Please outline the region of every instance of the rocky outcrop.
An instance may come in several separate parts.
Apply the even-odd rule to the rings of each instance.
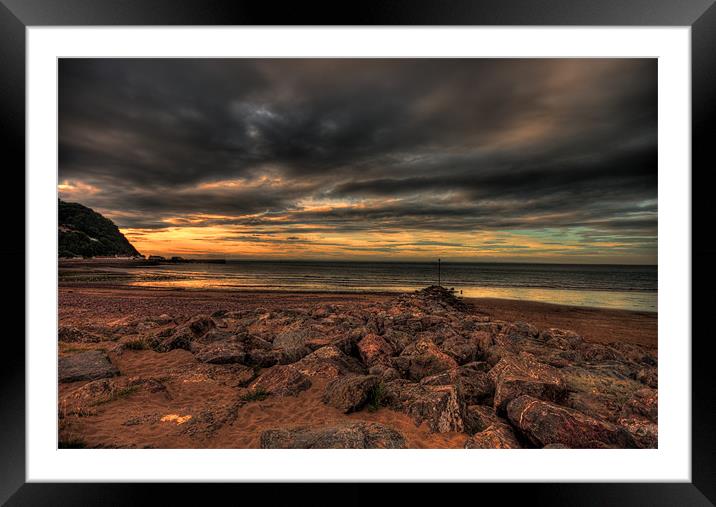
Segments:
[[[59,381],[64,383],[85,380],[95,380],[104,378],[108,378],[119,375],[118,369],[113,365],[105,352],[99,351],[86,351],[60,357],[58,363],[58,371]]]
[[[72,326],[60,326],[58,330],[58,340],[62,342],[95,343],[102,341],[104,338],[98,334],[88,330],[79,328]]]
[[[324,404],[357,419],[363,410],[401,412],[431,432],[463,432],[467,438],[467,448],[568,447],[656,447],[658,442],[657,351],[634,345],[589,343],[571,330],[539,329],[529,323],[496,321],[472,311],[453,292],[433,287],[386,301],[356,305],[326,305],[268,310],[216,311],[187,318],[164,315],[115,324],[110,328],[62,327],[59,333],[61,351],[70,350],[66,342],[79,343],[81,348],[97,341],[118,341],[112,357],[133,349],[150,355],[182,349],[166,356],[167,362],[179,361],[167,374],[190,384],[211,381],[236,391],[237,407],[218,410],[210,407],[196,414],[187,428],[214,418],[230,420],[242,404],[273,397],[296,396],[313,386]],[[338,446],[373,446],[365,427],[337,425],[322,429],[276,429],[266,437],[266,446],[323,446],[332,441]],[[93,351],[63,356],[60,360],[60,381],[106,379],[119,374],[105,353]],[[113,384],[88,384],[84,397],[103,397]],[[345,418],[336,411],[327,410],[336,418]],[[381,445],[397,445],[391,438]],[[268,404],[288,402],[275,399]],[[306,399],[316,400],[313,392]]]
[[[399,357],[392,358],[392,366],[406,378],[413,381],[419,381],[423,378],[448,370],[455,368],[458,366],[456,361],[448,355],[441,351],[435,343],[427,338],[422,338],[410,345],[403,350]]]
[[[359,341],[357,345],[360,356],[363,362],[369,367],[373,366],[380,363],[386,364],[390,358],[394,353],[393,347],[384,339],[380,336],[370,333]]]
[[[293,365],[297,370],[309,377],[318,376],[326,378],[334,378],[341,375],[352,374],[365,374],[365,367],[354,358],[348,356],[335,346],[332,345],[319,348],[310,354],[300,360]]]
[[[246,355],[243,346],[239,343],[227,341],[217,342],[199,346],[194,351],[195,356],[199,361],[216,364],[244,363]]]
[[[533,355],[522,353],[518,356],[508,356],[502,359],[489,373],[495,384],[494,406],[499,413],[504,413],[509,402],[521,396],[526,395],[551,401],[559,401],[563,399],[566,393],[566,388],[563,376],[558,369],[536,361]]]
[[[464,422],[465,432],[471,435],[482,431],[495,424],[508,424],[509,421],[498,416],[493,407],[482,405],[470,405],[465,408]]]
[[[385,394],[384,403],[390,408],[402,411],[412,418],[418,426],[425,422],[432,431],[437,432],[463,431],[464,427],[463,414],[464,407],[459,397],[457,388],[452,385],[427,386],[402,380],[396,380],[385,383]]]
[[[531,396],[522,396],[510,402],[507,408],[508,417],[512,424],[534,444],[542,447],[551,444],[562,444],[572,448],[583,448],[636,447],[636,443],[628,431],[617,425],[591,417],[578,411],[538,399]]]
[[[465,449],[519,449],[521,446],[509,424],[492,424],[482,431],[475,434],[468,439],[465,445]]]
[[[263,392],[274,395],[281,396],[294,396],[310,387],[311,383],[310,379],[291,365],[278,365],[270,368],[259,376],[250,384],[249,388],[256,392]]]
[[[349,375],[336,378],[327,384],[323,397],[323,402],[346,413],[358,410],[365,404],[369,397],[372,390],[376,388],[379,380],[378,377],[371,375]]]

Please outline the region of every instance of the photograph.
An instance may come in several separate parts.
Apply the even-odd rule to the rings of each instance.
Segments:
[[[89,58],[61,57],[57,59],[57,199],[57,249],[57,447],[63,449],[591,449],[658,449],[658,58]]]

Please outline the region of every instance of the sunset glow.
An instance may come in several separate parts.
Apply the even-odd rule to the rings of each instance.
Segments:
[[[656,115],[655,60],[137,60],[72,60],[60,61],[60,158],[58,192],[61,199],[85,204],[113,220],[141,254],[246,259],[446,260],[653,264],[657,261]]]

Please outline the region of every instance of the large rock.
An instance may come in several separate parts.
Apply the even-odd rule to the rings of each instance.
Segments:
[[[289,328],[284,330],[277,334],[273,341],[273,346],[277,348],[286,348],[301,347],[305,346],[307,341],[311,339],[313,335],[310,328],[305,326],[292,326]]]
[[[619,425],[625,428],[631,435],[639,448],[658,448],[658,425],[642,417],[622,417],[617,420]]]
[[[615,423],[625,401],[631,398],[635,392],[644,387],[642,384],[628,377],[629,371],[622,371],[620,363],[604,363],[597,365],[569,366],[559,370],[564,378],[568,394],[561,404],[592,416]]]
[[[526,395],[551,401],[560,401],[566,395],[566,389],[563,377],[559,370],[555,368],[536,361],[531,354],[522,353],[518,356],[511,355],[503,358],[489,373],[495,384],[494,406],[499,413],[504,413],[509,402],[521,396]]]
[[[70,415],[86,416],[96,414],[96,407],[108,403],[130,396],[140,389],[148,393],[154,394],[161,393],[166,400],[171,398],[164,384],[159,379],[138,377],[118,377],[114,378],[107,378],[91,381],[63,396],[59,401],[58,413],[61,418]]]
[[[341,375],[352,374],[365,374],[365,368],[355,359],[348,356],[332,345],[319,348],[292,365],[292,366],[305,375],[310,377],[317,376],[327,378],[334,378]]]
[[[658,391],[648,388],[644,388],[634,392],[632,396],[622,407],[621,411],[617,420],[617,424],[621,425],[629,431],[636,441],[638,446],[642,448],[656,448],[658,444]]]
[[[213,320],[208,316],[204,315],[197,315],[189,320],[186,325],[192,333],[196,336],[201,336],[205,334],[210,330],[215,328],[215,324]]]
[[[360,340],[357,345],[360,356],[363,362],[369,367],[381,363],[387,363],[389,358],[394,354],[393,346],[384,339],[378,335],[370,333]]]
[[[60,326],[58,330],[58,340],[64,342],[96,343],[102,341],[103,337],[96,333],[83,329],[72,326]]]
[[[58,363],[58,370],[59,382],[63,383],[84,380],[95,380],[104,378],[108,378],[119,375],[119,372],[109,359],[106,353],[101,351],[88,351],[60,357]]]
[[[426,386],[401,380],[396,380],[385,383],[384,404],[393,409],[401,411],[409,415],[418,426],[425,421],[431,431],[441,433],[455,431],[459,432],[464,430],[463,413],[464,408],[462,402],[459,398],[458,390],[452,385],[432,386]]]
[[[584,341],[582,337],[576,333],[570,330],[565,330],[553,328],[540,331],[538,338],[548,346],[553,348],[557,348],[563,350],[573,350],[579,348]]]
[[[507,325],[501,331],[495,338],[496,345],[509,346],[519,344],[524,341],[538,338],[539,331],[536,327],[528,323],[518,321]]]
[[[458,364],[462,365],[476,360],[479,354],[479,346],[477,341],[457,334],[452,334],[440,344],[440,349],[454,359]]]
[[[640,382],[654,389],[658,388],[658,368],[649,366],[645,366],[638,369],[635,374],[635,379]]]
[[[208,363],[219,364],[242,363],[246,355],[241,343],[225,341],[223,342],[216,342],[198,347],[194,352],[196,358],[200,361]]]
[[[370,375],[350,375],[336,378],[327,384],[323,397],[323,402],[346,413],[358,410],[365,404],[369,397],[371,392],[378,383],[378,377]]]
[[[461,399],[468,404],[477,404],[482,402],[491,401],[494,394],[495,388],[494,382],[490,376],[481,365],[486,365],[486,363],[473,362],[454,369],[445,371],[438,374],[423,378],[420,382],[423,385],[453,385],[457,388]]]
[[[521,446],[510,426],[506,424],[495,423],[489,426],[485,429],[475,434],[468,439],[465,445],[465,449],[519,449]]]
[[[484,405],[468,405],[465,410],[464,420],[465,430],[468,434],[472,434],[480,432],[495,424],[508,424],[508,422],[497,415],[493,407]]]
[[[265,431],[261,434],[260,441],[261,448],[268,449],[363,449],[376,448],[394,449],[405,448],[405,439],[399,432],[382,424],[365,422],[355,422],[328,427],[314,428],[274,429]]]
[[[645,388],[637,390],[633,393],[631,398],[622,406],[622,417],[642,417],[653,422],[658,422],[658,391],[650,388]]]
[[[261,348],[255,348],[247,351],[245,355],[245,363],[248,365],[266,368],[279,364],[284,356],[284,352],[279,349],[268,350]]]
[[[192,341],[196,338],[195,334],[186,326],[181,326],[174,329],[168,328],[157,332],[148,339],[148,345],[157,352],[167,352],[171,350],[178,349],[191,350]]]
[[[279,396],[293,396],[311,387],[311,380],[291,365],[278,365],[272,367],[260,375],[249,385],[249,389],[256,391],[260,391]]]
[[[405,377],[414,381],[420,381],[421,379],[450,369],[457,368],[457,363],[453,358],[441,351],[435,343],[426,337],[421,339],[405,348],[400,356],[392,358],[392,366],[397,370]]]
[[[633,437],[623,428],[614,424],[591,417],[575,410],[538,399],[531,396],[521,396],[510,402],[507,408],[508,416],[513,425],[517,428],[534,444],[542,447],[551,444],[563,444],[572,448],[601,448],[605,447],[628,448],[637,447]]]

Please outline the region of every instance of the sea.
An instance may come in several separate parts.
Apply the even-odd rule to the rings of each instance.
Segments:
[[[435,284],[454,289],[465,297],[488,297],[536,301],[590,307],[624,309],[651,312],[657,312],[657,266],[496,263],[464,263],[442,262],[439,271],[437,262],[346,262],[302,261],[228,261],[224,264],[195,263],[187,264],[164,264],[133,269],[132,285],[160,287],[251,290],[331,291],[336,292],[400,292],[411,291]]]

